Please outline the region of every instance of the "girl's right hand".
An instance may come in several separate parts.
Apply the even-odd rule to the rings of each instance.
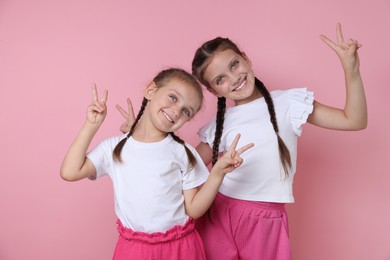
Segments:
[[[98,125],[100,126],[104,120],[106,116],[107,112],[106,102],[108,97],[108,91],[106,90],[104,91],[103,96],[99,101],[96,84],[94,84],[93,87],[93,102],[88,106],[87,111],[87,122]]]
[[[121,105],[116,105],[117,110],[118,110],[125,119],[125,120],[120,127],[120,131],[123,133],[128,133],[130,130],[135,120],[132,104],[129,98],[127,98],[127,103],[128,107],[127,111],[120,106]]]

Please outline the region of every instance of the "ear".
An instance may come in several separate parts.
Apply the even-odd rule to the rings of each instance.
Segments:
[[[217,97],[222,97],[222,95],[221,95],[214,89],[210,87],[208,87],[207,90],[212,94]]]
[[[150,82],[147,88],[146,88],[144,96],[147,100],[151,100],[151,99],[156,92],[158,88],[156,84],[152,80],[151,84]]]
[[[242,56],[249,65],[252,66],[251,60],[249,58],[244,52],[242,52]]]

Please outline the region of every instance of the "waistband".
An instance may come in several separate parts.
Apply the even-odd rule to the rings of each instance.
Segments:
[[[164,232],[160,232],[148,233],[136,231],[123,226],[123,225],[119,219],[117,221],[117,227],[118,231],[122,237],[128,240],[135,240],[151,244],[154,244],[176,240],[177,240],[193,232],[194,232],[194,222],[192,218],[189,218],[184,225],[179,225],[175,226],[168,230]]]
[[[264,209],[271,210],[275,209],[276,210],[285,210],[285,203],[264,202],[260,201],[251,201],[238,199],[229,197],[219,192],[217,195],[217,198],[227,203],[235,205],[244,205]]]

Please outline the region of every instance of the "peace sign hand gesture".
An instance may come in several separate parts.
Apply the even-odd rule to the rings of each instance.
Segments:
[[[254,144],[252,143],[246,145],[238,149],[236,149],[238,142],[240,138],[240,134],[237,134],[232,144],[227,152],[220,158],[218,160],[215,165],[214,164],[213,170],[215,170],[219,173],[225,175],[230,172],[239,167],[240,167],[243,162],[243,159],[239,156],[243,153],[254,146]]]
[[[119,111],[124,118],[125,120],[120,127],[120,130],[122,133],[126,133],[130,131],[132,125],[135,121],[135,115],[134,117],[133,107],[131,102],[129,98],[127,98],[127,103],[128,107],[127,111],[119,105],[116,105],[117,110]]]
[[[87,111],[87,122],[100,126],[104,120],[106,116],[107,112],[106,102],[108,97],[108,91],[106,90],[104,91],[103,96],[99,101],[98,94],[96,84],[93,84],[92,92],[93,96],[93,100],[92,103],[88,106]]]
[[[352,39],[347,40],[349,41],[345,41],[343,35],[340,22],[336,26],[337,44],[324,35],[320,35],[320,38],[330,47],[334,50],[339,57],[343,66],[344,70],[349,71],[358,71],[359,67],[359,59],[357,51],[362,45],[357,42],[359,41]]]

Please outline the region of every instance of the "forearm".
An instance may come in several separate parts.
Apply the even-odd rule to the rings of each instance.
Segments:
[[[219,160],[215,163],[207,180],[200,189],[193,189],[189,191],[183,191],[184,195],[186,211],[188,215],[195,219],[200,217],[208,210],[215,198],[226,174],[230,173],[242,164],[243,160],[240,156],[244,152],[254,146],[253,142],[238,149],[236,149],[238,143],[240,138],[240,134],[237,134],[230,147]]]
[[[363,129],[367,127],[367,107],[364,86],[358,67],[357,69],[345,70],[346,95],[346,102],[344,110],[345,115],[350,125],[350,130],[358,130]]]
[[[86,122],[85,123],[76,137],[65,156],[61,166],[60,174],[63,179],[69,181],[73,181],[82,179],[88,177],[93,173],[90,168],[82,168],[85,164],[86,158],[86,154],[89,146],[92,140],[99,128],[97,125]]]
[[[190,201],[186,201],[186,213],[194,219],[200,218],[209,208],[214,200],[223,181],[223,177],[218,175],[211,172],[207,180],[200,189],[196,189],[198,190]]]

